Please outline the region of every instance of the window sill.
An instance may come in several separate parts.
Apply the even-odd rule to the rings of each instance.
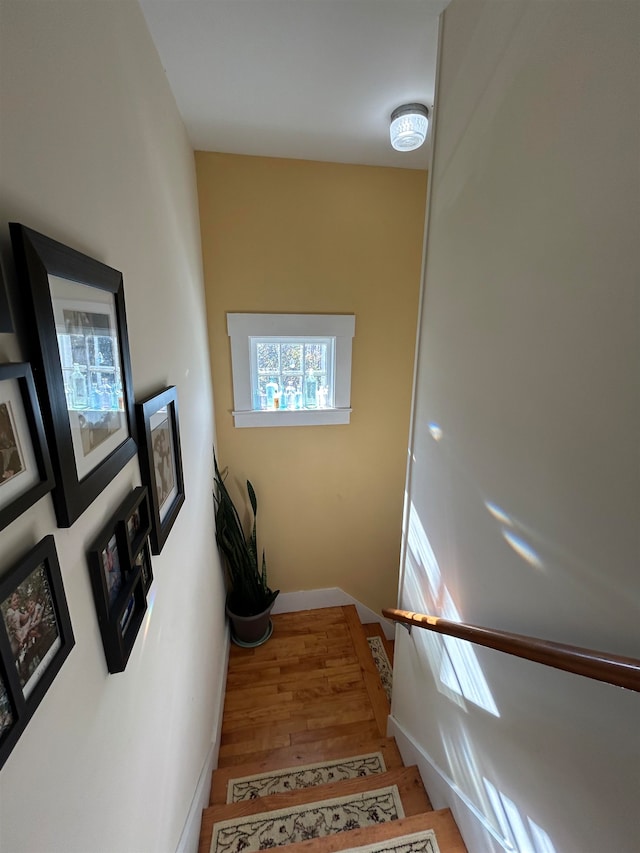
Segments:
[[[352,408],[315,409],[313,410],[289,410],[285,409],[269,411],[233,411],[235,427],[276,427],[322,425],[349,424]]]

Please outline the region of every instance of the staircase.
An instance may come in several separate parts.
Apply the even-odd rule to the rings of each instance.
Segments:
[[[273,617],[274,633],[266,644],[254,649],[231,647],[218,768],[213,774],[209,807],[203,811],[199,853],[244,853],[283,846],[291,853],[322,851],[366,851],[370,853],[467,853],[449,809],[433,810],[416,767],[405,767],[394,740],[384,737],[390,706],[367,637],[376,637],[391,661],[393,650],[378,625],[362,626],[353,605],[277,615]]]

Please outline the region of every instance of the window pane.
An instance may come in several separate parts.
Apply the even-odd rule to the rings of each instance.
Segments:
[[[258,373],[271,373],[278,374],[280,371],[280,344],[276,343],[258,343],[256,346],[257,361]]]
[[[311,370],[315,373],[320,372],[325,373],[327,369],[326,363],[327,359],[327,346],[324,344],[305,344],[305,373]]]
[[[281,357],[282,371],[285,373],[302,373],[303,352],[303,348],[302,344],[283,344],[281,347]]]

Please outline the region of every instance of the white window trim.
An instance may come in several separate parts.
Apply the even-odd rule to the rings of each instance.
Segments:
[[[227,327],[231,342],[234,406],[233,414],[235,427],[295,426],[339,424],[348,424],[350,420],[351,406],[350,402],[352,342],[355,332],[355,315],[265,314],[227,313]],[[294,336],[303,338],[314,336],[335,337],[334,408],[303,410],[256,411],[252,409],[251,369],[250,360],[250,337],[281,337]]]

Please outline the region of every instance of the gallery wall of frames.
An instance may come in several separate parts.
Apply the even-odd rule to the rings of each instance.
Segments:
[[[6,528],[36,502],[51,493],[58,527],[70,528],[132,457],[139,453],[142,484],[130,492],[89,547],[86,558],[108,673],[124,671],[147,610],[147,597],[154,579],[151,555],[160,554],[185,499],[180,446],[177,389],[171,386],[137,403],[134,399],[126,319],[123,276],[119,271],[18,223],[9,225],[17,277],[19,309],[29,332],[20,343],[29,361],[0,364],[0,530]],[[54,536],[48,534],[0,577],[0,769],[12,750],[75,643]],[[13,331],[7,295],[0,280],[0,331]]]

